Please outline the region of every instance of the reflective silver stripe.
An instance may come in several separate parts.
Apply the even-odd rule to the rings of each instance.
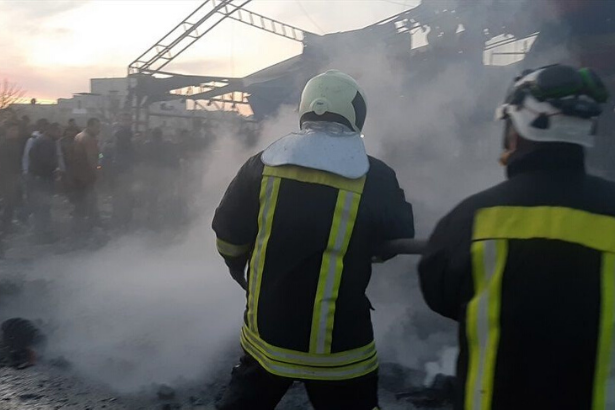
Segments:
[[[254,257],[249,279],[250,281],[250,299],[248,319],[251,328],[255,331],[257,330],[257,320],[256,313],[258,301],[257,294],[256,296],[257,285],[260,279],[261,272],[259,272],[260,261],[264,250],[264,242],[267,235],[267,218],[272,201],[272,197],[274,182],[274,177],[268,177],[266,185],[265,194],[262,205],[262,211],[261,220],[259,226],[259,232],[256,247],[257,251]]]
[[[274,363],[263,355],[258,349],[251,349],[247,352],[254,357],[265,369],[275,374],[286,377],[305,379],[342,380],[361,376],[376,370],[378,366],[378,362],[375,356],[367,360],[363,363],[339,368],[323,368],[300,366],[289,364],[280,363],[278,362]]]
[[[489,331],[489,293],[488,288],[490,281],[494,274],[496,269],[497,253],[496,241],[484,241],[484,248],[483,263],[485,278],[484,276],[485,285],[479,298],[478,303],[477,331],[480,356],[476,382],[473,387],[474,393],[473,410],[481,410],[483,399],[483,387],[487,358]]]
[[[327,329],[328,315],[331,305],[335,304],[337,298],[333,297],[337,271],[337,263],[341,253],[349,222],[350,217],[350,213],[354,195],[347,191],[340,191],[340,194],[344,195],[342,208],[339,226],[335,236],[334,248],[332,249],[327,270],[325,290],[322,299],[318,332],[316,354],[322,354],[326,353],[326,344],[327,330],[332,331],[332,329]]]
[[[256,336],[250,334],[250,331],[244,327],[242,331],[246,342],[254,345],[265,355],[272,360],[317,366],[326,366],[347,365],[365,360],[370,357],[375,355],[376,350],[374,342],[367,346],[359,349],[354,349],[346,354],[341,354],[318,356],[307,354],[303,355],[299,353],[295,354],[287,351],[281,351],[281,349],[274,349],[268,346]]]

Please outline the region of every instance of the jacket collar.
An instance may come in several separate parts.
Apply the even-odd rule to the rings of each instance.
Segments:
[[[554,147],[542,147],[528,153],[520,154],[516,153],[511,157],[510,162],[507,168],[507,174],[508,178],[512,178],[520,174],[541,172],[542,173],[560,173],[562,172],[580,174],[585,174],[585,153],[582,147],[574,145],[564,146],[560,146]]]

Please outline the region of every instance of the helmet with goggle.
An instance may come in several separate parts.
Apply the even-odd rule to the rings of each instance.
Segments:
[[[506,97],[504,104],[499,107],[496,114],[496,118],[510,120],[519,134],[526,139],[539,142],[564,142],[578,144],[589,147],[593,146],[594,140],[596,118],[601,115],[604,103],[609,99],[609,92],[597,74],[589,68],[578,69],[564,65],[553,65],[534,70],[525,71],[522,75],[516,78]]]

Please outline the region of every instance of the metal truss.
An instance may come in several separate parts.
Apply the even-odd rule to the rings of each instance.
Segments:
[[[252,0],[206,0],[193,12],[162,38],[129,65],[128,71],[129,75],[139,73],[156,73],[180,55],[197,41],[212,30],[224,20],[250,2]]]

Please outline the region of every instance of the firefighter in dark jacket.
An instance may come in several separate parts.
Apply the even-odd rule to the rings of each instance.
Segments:
[[[247,307],[240,341],[245,353],[234,372],[231,383],[217,408],[225,410],[245,409],[264,410],[274,409],[294,381],[303,381],[315,409],[377,410],[377,359],[370,314],[370,303],[365,294],[371,275],[371,261],[384,241],[414,236],[412,209],[398,183],[394,171],[382,162],[366,154],[361,134],[367,111],[364,93],[352,77],[333,69],[310,80],[303,91],[300,112],[301,131],[286,136],[247,161],[229,187],[215,215],[213,227],[217,235],[218,248],[234,277],[247,291]],[[248,264],[247,283],[243,274]]]
[[[434,311],[459,322],[458,394],[455,408],[468,410],[547,409],[601,410],[615,406],[615,387],[612,382],[615,360],[613,325],[615,313],[615,184],[586,174],[583,149],[593,145],[593,125],[609,95],[598,76],[592,70],[556,65],[525,73],[515,81],[504,104],[499,110],[499,117],[505,121],[505,151],[501,161],[506,166],[508,180],[461,203],[437,225],[419,267],[422,290],[427,303]]]

